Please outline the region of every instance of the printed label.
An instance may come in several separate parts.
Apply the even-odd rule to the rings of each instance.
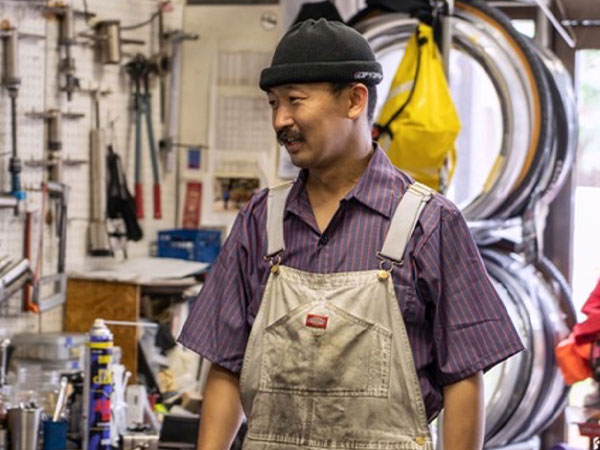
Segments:
[[[112,341],[105,338],[92,336],[90,339],[90,388],[89,411],[88,422],[89,450],[111,450],[110,429],[112,382],[112,357],[113,345]]]
[[[305,326],[315,328],[326,329],[327,327],[329,317],[325,316],[310,314],[308,314],[306,320]]]
[[[382,74],[378,73],[379,72],[362,71],[358,71],[353,74],[355,80],[369,80],[378,81],[382,79],[383,78]]]

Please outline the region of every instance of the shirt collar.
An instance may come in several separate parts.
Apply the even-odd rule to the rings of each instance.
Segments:
[[[354,200],[390,219],[394,208],[410,181],[408,177],[395,168],[383,150],[375,143],[373,154],[358,184],[346,195],[342,201],[350,201]],[[306,219],[310,213],[310,204],[304,188],[304,184],[308,174],[307,170],[302,170],[298,176],[290,192],[286,210]]]

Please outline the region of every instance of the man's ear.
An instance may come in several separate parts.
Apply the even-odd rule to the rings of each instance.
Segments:
[[[349,90],[349,101],[348,118],[355,120],[359,118],[363,112],[367,110],[368,104],[368,89],[364,84],[360,83],[352,84]]]

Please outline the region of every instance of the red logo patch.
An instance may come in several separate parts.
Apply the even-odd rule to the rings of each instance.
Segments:
[[[325,329],[327,328],[328,320],[329,318],[326,316],[322,316],[318,315],[308,314],[307,316],[305,325],[308,327],[318,328]]]

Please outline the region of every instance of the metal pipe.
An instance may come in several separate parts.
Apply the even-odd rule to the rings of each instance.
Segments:
[[[75,61],[72,57],[71,47],[75,44],[74,22],[73,15],[73,9],[69,6],[65,6],[60,16],[59,29],[59,46],[63,46],[65,49],[65,56],[60,62],[59,67],[59,71],[65,74],[65,85],[64,89],[67,94],[67,100],[71,101],[73,92],[79,87],[79,81],[75,76]]]
[[[15,264],[6,272],[1,276],[0,281],[0,288],[8,287],[12,284],[18,279],[22,277],[30,268],[29,264],[29,260],[24,259],[19,262]]]
[[[17,206],[18,202],[16,198],[11,196],[12,197],[4,196],[0,196],[0,208],[14,208]]]
[[[104,323],[109,325],[132,326],[138,327],[153,328],[157,328],[159,324],[147,322],[131,321],[126,321],[108,320],[104,320]]]
[[[447,0],[447,9],[446,13],[442,18],[442,60],[447,81],[450,82],[450,57],[452,42],[452,32],[454,8],[454,0]]]
[[[0,272],[3,272],[7,266],[8,267],[12,262],[12,258],[7,255],[0,258]]]
[[[576,38],[569,33],[558,20],[552,12],[547,4],[542,0],[533,0],[533,3],[539,7],[543,13],[552,24],[557,32],[563,39],[569,47],[574,49],[577,45]]]
[[[96,35],[97,57],[99,62],[106,64],[120,64],[122,56],[121,48],[122,40],[121,42],[120,23],[118,20],[105,20],[97,23],[95,27]]]
[[[542,10],[538,9],[536,13],[535,37],[534,39],[537,43],[539,45],[544,48],[549,48],[550,44],[550,25],[548,19]]]
[[[0,26],[3,32],[2,44],[3,50],[2,79],[2,83],[7,90],[10,98],[11,120],[11,156],[9,162],[9,170],[11,177],[11,193],[17,200],[15,207],[15,215],[19,214],[19,201],[25,199],[25,193],[21,188],[21,180],[20,176],[22,169],[21,161],[18,156],[17,134],[17,105],[16,100],[21,80],[19,74],[18,31],[8,23],[5,19]]]
[[[15,91],[14,96],[20,85],[21,80],[19,74],[18,31],[14,28],[5,28],[6,26],[10,27],[10,23],[4,22],[1,27],[3,31],[3,61],[2,84],[10,91]]]
[[[49,180],[55,182],[60,183],[62,179],[62,166],[61,162],[62,154],[62,113],[58,110],[50,110],[48,113],[47,125],[48,129],[48,161],[50,162],[49,173]]]
[[[90,130],[90,187],[91,215],[88,230],[89,253],[94,256],[111,256],[112,252],[105,221],[106,211],[106,156],[104,138],[104,131],[100,127],[100,113],[99,98],[100,92],[96,91],[93,94],[96,127]]]
[[[7,337],[0,342],[0,388],[6,384],[6,368],[7,356],[8,348],[10,344],[10,341]]]

